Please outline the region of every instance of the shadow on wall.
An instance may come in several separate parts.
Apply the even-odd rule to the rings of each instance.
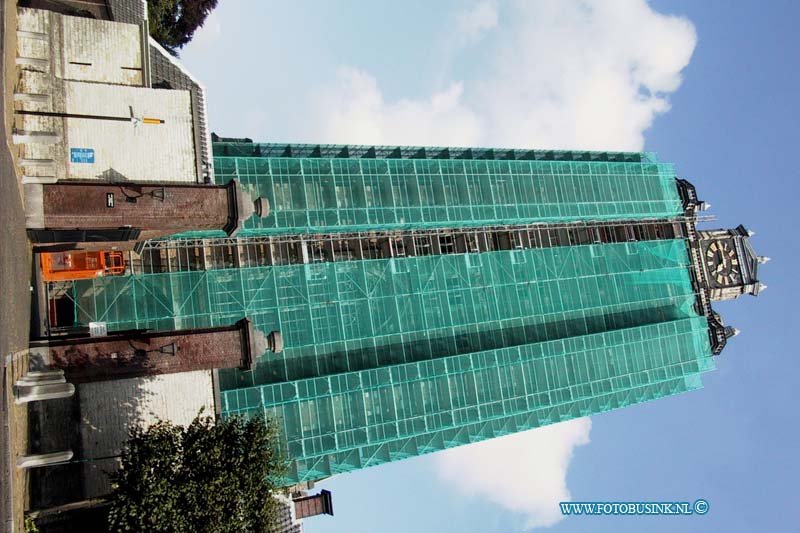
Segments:
[[[593,317],[584,316],[584,312],[576,312],[577,318],[570,319],[560,318],[548,320],[537,318],[535,323],[510,327],[501,327],[484,331],[471,331],[466,328],[447,336],[433,337],[426,332],[407,334],[403,342],[370,347],[335,350],[325,353],[322,346],[287,348],[285,356],[276,358],[260,357],[254,371],[246,372],[236,369],[220,369],[220,386],[222,390],[227,390],[258,385],[264,385],[341,373],[365,370],[399,364],[419,362],[436,358],[447,357],[508,348],[659,323],[684,318],[672,305],[666,306],[607,313]],[[293,365],[286,365],[285,360],[290,358]],[[694,298],[687,294],[686,300]],[[422,338],[414,340],[415,335]]]
[[[129,428],[141,425],[149,425],[159,418],[152,407],[164,394],[152,386],[159,381],[159,376],[144,376],[119,380],[85,383],[78,386],[78,400],[80,407],[79,433],[82,461],[82,494],[85,499],[102,497],[111,492],[111,484],[107,474],[118,468],[120,454],[129,434]]]
[[[75,395],[70,398],[32,402],[28,404],[29,428],[29,454],[47,453],[68,450],[74,451],[73,459],[66,464],[30,469],[30,510],[41,510],[64,504],[105,496],[111,489],[107,473],[116,469],[121,449],[127,439],[128,429],[134,425],[152,422],[156,416],[151,407],[157,394],[151,384],[157,377],[147,376],[138,378],[81,384],[77,386]],[[33,356],[30,365],[32,371],[46,368],[39,356]]]
[[[97,1],[93,2],[84,0],[20,0],[17,6],[22,7],[47,10],[56,12],[64,15],[96,19],[108,19],[109,15],[105,2]]]
[[[100,173],[97,177],[104,181],[111,183],[115,183],[124,182],[129,180],[126,176],[113,168],[108,168],[108,169]]]

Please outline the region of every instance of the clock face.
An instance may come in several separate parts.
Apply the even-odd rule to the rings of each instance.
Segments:
[[[705,260],[710,280],[720,286],[730,286],[740,282],[739,264],[736,252],[728,241],[713,241],[706,249],[706,255]]]

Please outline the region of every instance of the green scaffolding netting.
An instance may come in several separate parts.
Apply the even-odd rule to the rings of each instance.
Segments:
[[[493,155],[467,158],[436,157],[444,151],[454,155],[456,148],[415,148],[383,147],[387,155],[402,150],[406,157],[355,157],[355,153],[367,153],[371,147],[329,146],[315,153],[316,146],[300,145],[288,150],[285,145],[215,144],[214,168],[217,182],[222,184],[237,178],[249,194],[266,198],[270,203],[271,215],[261,219],[254,217],[246,222],[242,235],[381,230],[503,225],[573,221],[614,220],[673,217],[682,213],[672,164],[658,163],[653,153],[626,153],[507,151],[483,150]]]
[[[496,148],[376,145],[305,144],[279,143],[255,143],[243,140],[220,140],[213,143],[213,155],[219,157],[312,158],[338,159],[343,158],[369,159],[501,160],[554,161],[628,162],[635,163],[657,162],[657,155],[652,152],[632,152],[522,149],[502,149]]]
[[[713,369],[704,317],[696,317],[620,330],[437,359],[316,378],[222,392],[223,415],[264,415],[279,422],[293,464],[286,483],[318,479],[335,474],[597,413],[701,387],[699,373]]]
[[[307,481],[700,388],[700,374],[713,368],[706,317],[697,314],[685,240],[675,239],[484,252],[145,274],[78,281],[73,285],[76,324],[105,321],[110,331],[138,328],[165,330],[228,325],[247,315],[262,332],[281,330],[286,346],[281,354],[262,354],[254,371],[220,370],[222,416],[264,414],[277,420],[293,465],[285,483]],[[658,162],[653,153],[510,150],[472,148],[269,144],[222,142],[213,144],[216,182],[239,180],[248,194],[268,199],[271,215],[246,221],[243,236],[475,227],[569,222],[667,220],[684,214],[672,165]]]
[[[463,344],[485,343],[470,332],[499,331],[493,342],[512,342],[512,338],[567,336],[686,316],[695,298],[688,274],[689,259],[682,239],[431,256],[150,274],[77,281],[73,288],[78,324],[102,320],[113,330],[141,328],[174,329],[227,325],[247,315],[266,331],[277,329],[283,332],[289,358],[295,348],[316,354],[348,352],[360,347],[403,345],[392,362],[399,362],[416,348],[415,341],[449,337]],[[435,353],[460,349],[453,343],[432,349],[429,343],[419,351]],[[302,372],[313,372],[323,361],[315,361]],[[274,379],[296,379],[295,374]]]
[[[706,319],[696,315],[685,240],[676,239],[460,254],[108,277],[75,282],[76,321],[105,321],[111,330],[136,328],[169,329],[227,325],[247,315],[261,331],[281,330],[286,344],[285,352],[261,356],[254,372],[220,371],[223,415],[264,413],[280,420],[294,469],[289,481],[305,480],[477,440],[486,432],[516,431],[699,387],[696,374],[711,368]],[[336,418],[343,411],[358,418]]]

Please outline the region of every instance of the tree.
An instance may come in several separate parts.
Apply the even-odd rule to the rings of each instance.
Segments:
[[[232,531],[260,532],[270,530],[278,504],[273,496],[278,490],[277,481],[285,472],[286,462],[277,444],[275,425],[260,418],[247,419],[236,417],[215,421],[201,413],[186,428],[162,421],[146,429],[135,427],[131,429],[129,441],[121,456],[121,468],[111,475],[113,490],[110,498],[109,531],[227,532]]]
[[[148,0],[148,19],[151,36],[173,55],[177,55],[177,50],[191,41],[196,30],[201,27],[212,10],[217,6],[218,0]]]

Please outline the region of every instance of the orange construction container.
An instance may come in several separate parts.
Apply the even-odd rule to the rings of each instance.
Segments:
[[[107,252],[71,252],[41,253],[41,262],[44,281],[58,281],[86,279],[109,275],[119,275],[125,273],[125,262],[122,252],[115,251]]]

